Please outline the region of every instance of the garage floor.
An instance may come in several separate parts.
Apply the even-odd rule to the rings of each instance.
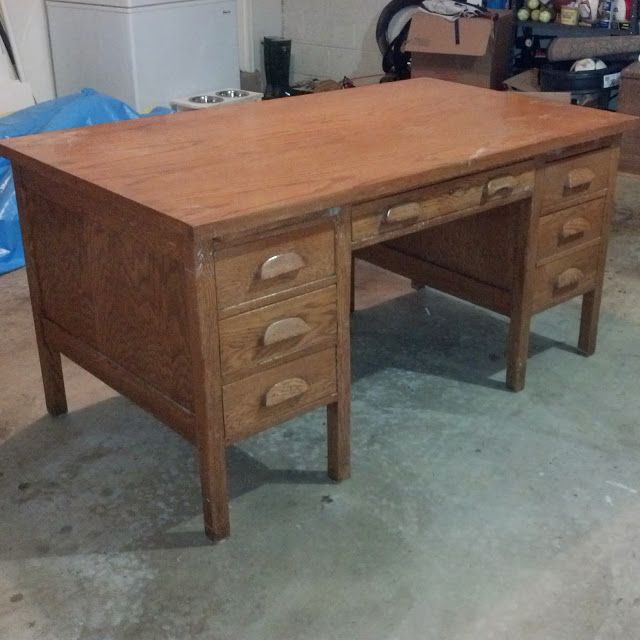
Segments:
[[[259,436],[230,451],[232,539],[211,546],[201,532],[200,500],[194,453],[190,446],[143,412],[70,363],[64,363],[71,413],[53,421],[44,410],[24,270],[0,278],[0,639],[22,639],[393,640],[532,640],[640,639],[640,179],[622,177],[609,262],[598,352],[589,361],[574,353],[579,307],[573,302],[536,317],[527,388],[517,395],[503,388],[505,323],[502,319],[431,291],[413,292],[406,282],[361,264],[358,273],[358,310],[353,321],[354,478],[337,486],[326,479],[323,413],[319,412]]]

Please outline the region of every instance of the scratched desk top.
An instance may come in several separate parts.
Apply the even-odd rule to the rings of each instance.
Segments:
[[[257,223],[278,223],[294,215],[382,196],[525,159],[571,145],[584,143],[631,129],[640,121],[630,116],[540,100],[511,92],[498,92],[432,79],[419,79],[301,97],[235,105],[0,141],[0,153],[22,166],[70,187],[93,188],[154,211],[171,223],[199,233],[221,234],[240,231]]]

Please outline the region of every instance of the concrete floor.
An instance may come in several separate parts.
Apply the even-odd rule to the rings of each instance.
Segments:
[[[24,270],[0,277],[0,639],[34,639],[381,640],[571,640],[640,638],[640,240],[640,179],[622,177],[608,268],[598,353],[588,361],[574,352],[579,306],[573,302],[536,317],[527,387],[520,395],[503,390],[505,321],[435,292],[412,292],[406,281],[360,265],[358,272],[358,311],[354,317],[354,472],[351,480],[336,486],[325,478],[323,413],[319,412],[251,439],[230,451],[232,539],[212,546],[201,533],[200,500],[193,449],[154,419],[70,363],[64,362],[71,413],[53,421],[44,410]]]

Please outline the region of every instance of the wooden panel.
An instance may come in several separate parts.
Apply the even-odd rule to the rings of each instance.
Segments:
[[[191,357],[187,317],[187,297],[184,265],[168,256],[154,253],[132,236],[116,232],[100,224],[97,220],[91,227],[92,260],[97,336],[97,349],[118,364],[188,409],[193,409]]]
[[[270,363],[308,348],[323,343],[328,347],[336,342],[336,294],[335,285],[318,291],[299,296],[221,321],[220,332],[222,367],[225,376],[253,367]]]
[[[488,204],[496,204],[530,197],[533,189],[534,172],[529,163],[500,170],[469,176],[441,184],[354,206],[352,213],[352,236],[354,244],[359,244],[371,238],[386,238],[410,233],[410,227],[453,212],[458,212]]]
[[[440,267],[505,290],[511,290],[514,270],[513,254],[516,241],[517,224],[515,216],[519,210],[518,205],[512,205],[487,212],[483,214],[459,220],[393,240],[387,243],[396,250],[431,263]]]
[[[640,116],[640,73],[640,63],[637,62],[623,70],[617,109],[617,112]],[[636,128],[632,131],[629,131],[622,136],[621,146],[620,171],[640,174],[640,128]]]
[[[107,384],[133,401],[193,443],[195,442],[195,419],[192,413],[148,384],[79,339],[69,334],[49,320],[44,320],[46,338],[56,349]]]
[[[546,165],[544,169],[544,189],[542,203],[543,209],[564,204],[570,205],[578,197],[597,192],[607,188],[609,180],[609,172],[611,148],[580,155]]]
[[[217,292],[220,307],[224,309],[252,300],[262,298],[307,283],[322,279],[335,274],[334,246],[334,226],[331,221],[315,227],[277,235],[253,242],[220,250],[216,254]]]
[[[356,253],[354,256],[404,276],[421,286],[426,285],[508,316],[511,306],[511,296],[509,291],[498,288],[470,277],[433,264],[423,258],[419,258],[400,252],[385,244],[381,244],[365,248]]]
[[[634,126],[635,120],[630,116],[566,105],[550,104],[513,92],[498,92],[432,79],[418,79],[357,88],[348,92],[329,92],[287,100],[235,105],[233,109],[211,109],[0,141],[2,153],[73,188],[86,188],[89,182],[101,193],[117,194],[124,201],[153,210],[159,218],[170,217],[208,237],[254,228],[258,219],[261,225],[287,221],[308,212],[386,196],[527,159],[550,151],[612,135]],[[475,114],[486,114],[478,126],[470,126]],[[254,148],[249,150],[243,141],[250,141]]]
[[[538,233],[538,261],[596,240],[601,236],[605,210],[605,199],[596,199],[540,218]]]
[[[90,240],[90,220],[45,199],[29,191],[30,211],[30,224],[34,231],[32,241],[35,265],[40,284],[43,314],[71,334],[92,346],[96,347],[95,295],[91,253],[92,247]]]
[[[554,305],[594,288],[597,275],[600,255],[601,251],[599,246],[580,249],[554,261],[539,266],[536,270],[534,289],[533,306],[534,311],[538,311]]]
[[[336,396],[336,350],[332,348],[293,361],[256,374],[223,387],[223,397],[225,420],[225,436],[228,443],[245,438],[275,424],[282,422],[306,411],[311,407],[324,401],[328,403]]]

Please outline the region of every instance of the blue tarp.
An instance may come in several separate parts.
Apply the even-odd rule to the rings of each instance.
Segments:
[[[79,93],[39,104],[17,112],[0,119],[0,139],[27,135],[50,131],[87,126],[142,117],[125,103],[91,89],[84,89]],[[16,269],[24,265],[24,257],[13,181],[10,164],[6,158],[0,157],[0,274]],[[170,113],[169,109],[158,108],[148,115]]]

